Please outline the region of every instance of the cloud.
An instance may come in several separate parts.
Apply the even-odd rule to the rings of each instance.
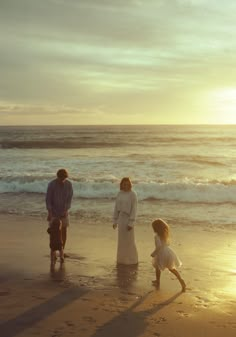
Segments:
[[[10,120],[13,124],[21,119],[24,120],[26,125],[33,125],[35,120],[39,124],[43,125],[52,124],[74,124],[74,122],[84,121],[88,119],[95,120],[98,118],[104,119],[105,114],[102,107],[92,107],[88,108],[84,107],[60,105],[30,104],[25,104],[17,103],[13,104],[9,102],[5,102],[1,101],[0,104],[1,125],[8,124]]]
[[[168,112],[179,103],[178,97],[182,97],[182,105],[186,111],[191,101],[190,97],[194,97],[204,88],[223,85],[232,86],[236,78],[235,61],[236,44],[235,39],[236,2],[232,1],[222,4],[222,1],[168,0],[125,1],[97,0],[47,0],[42,1],[24,0],[0,1],[0,28],[2,33],[0,37],[1,48],[0,61],[0,99],[20,107],[25,105],[31,107],[31,111],[39,112],[36,105],[46,108],[64,106],[81,107],[89,111],[98,106],[105,107],[104,113],[109,114],[125,112],[131,114],[130,110],[144,111],[146,106],[153,114],[157,106]],[[73,111],[65,110],[71,115]]]

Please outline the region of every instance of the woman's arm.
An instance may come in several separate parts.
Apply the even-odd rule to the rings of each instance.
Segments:
[[[138,203],[137,196],[135,192],[132,192],[131,197],[131,208],[129,218],[128,229],[132,229],[134,225],[135,219],[136,221],[137,211],[137,207]]]
[[[115,201],[115,204],[113,214],[113,226],[114,230],[116,228],[119,214],[118,207],[118,194]]]

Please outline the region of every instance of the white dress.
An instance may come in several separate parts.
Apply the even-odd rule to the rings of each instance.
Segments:
[[[113,223],[118,225],[118,236],[117,259],[117,263],[120,264],[130,265],[138,263],[138,256],[136,247],[135,242],[134,228],[128,231],[127,226],[132,226],[133,228],[137,213],[137,197],[135,191],[120,191],[117,196],[114,209]]]
[[[157,234],[155,236],[155,243],[156,249],[152,252],[151,256],[153,256],[153,260],[152,263],[154,267],[163,270],[166,268],[171,269],[181,267],[182,263],[176,254],[168,245],[169,244],[161,240]]]

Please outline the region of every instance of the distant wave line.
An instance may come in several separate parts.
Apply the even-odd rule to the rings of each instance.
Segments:
[[[10,149],[14,148],[23,149],[61,149],[59,148],[66,149],[87,148],[98,148],[107,147],[112,145],[112,147],[120,147],[122,144],[119,142],[115,143],[97,142],[93,142],[63,141],[55,141],[51,140],[43,141],[34,141],[30,140],[32,141],[11,141],[3,142],[0,144],[0,148],[5,149]]]
[[[138,199],[143,201],[160,200],[173,201],[191,203],[236,203],[236,180],[224,181],[213,180],[210,182],[195,182],[189,181],[161,183],[155,182],[138,182],[134,184],[134,188],[138,195]],[[93,199],[112,199],[116,197],[118,186],[118,181],[88,181],[82,182],[72,180],[74,189],[74,198]],[[32,181],[32,178],[30,181],[18,179],[8,181],[1,178],[0,183],[0,193],[24,193],[25,195],[34,194],[46,194],[48,179]]]

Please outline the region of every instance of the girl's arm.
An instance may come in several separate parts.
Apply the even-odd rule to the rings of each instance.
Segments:
[[[156,249],[151,253],[151,257],[155,257],[157,254],[157,250]]]
[[[160,251],[161,245],[161,241],[160,239],[156,234],[155,239],[155,244],[156,248],[151,254],[152,257],[155,257],[158,253],[159,249]]]

